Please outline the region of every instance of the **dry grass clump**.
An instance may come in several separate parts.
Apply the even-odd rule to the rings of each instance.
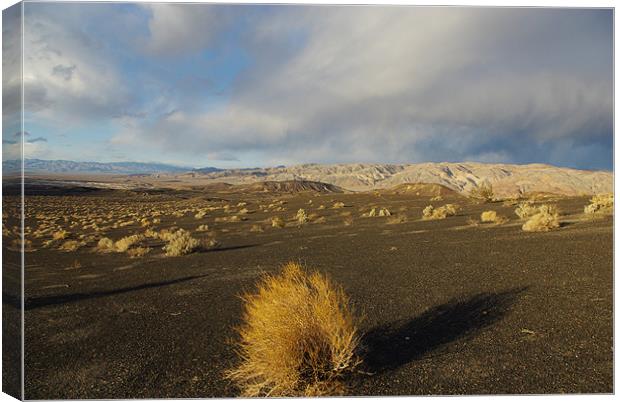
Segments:
[[[408,219],[407,219],[406,215],[400,214],[388,218],[387,223],[390,224],[398,224],[407,222]]]
[[[508,219],[504,216],[497,214],[497,212],[492,210],[488,210],[490,211],[485,211],[481,213],[481,219],[480,219],[482,223],[489,223],[502,224],[508,221]]]
[[[200,219],[204,218],[207,214],[207,212],[208,211],[202,210],[195,214],[194,218],[196,219]]]
[[[344,206],[346,205],[342,202],[335,202],[332,207],[334,209],[338,209],[346,207]]]
[[[446,205],[436,208],[431,205],[428,206],[423,209],[422,219],[427,220],[431,220],[444,219],[450,216],[454,216],[458,211],[459,207],[455,204],[446,204]]]
[[[96,247],[96,251],[105,253],[109,252],[115,252],[116,250],[114,243],[114,241],[106,237],[102,237],[99,241]]]
[[[278,217],[272,217],[271,220],[271,226],[275,228],[283,228],[285,225],[285,223],[282,218]]]
[[[345,226],[349,226],[353,224],[353,217],[350,215],[344,217],[343,222]]]
[[[196,229],[196,231],[201,232],[205,232],[209,230],[209,226],[206,224],[200,224]]]
[[[262,232],[264,231],[262,227],[262,226],[255,224],[251,226],[250,231],[251,232]]]
[[[531,217],[539,212],[539,208],[534,205],[533,203],[529,202],[523,202],[519,204],[515,210],[515,214],[521,219],[527,219]]]
[[[162,249],[164,250],[166,256],[180,256],[184,255],[189,254],[197,250],[200,246],[200,241],[192,237],[190,232],[184,229],[180,229],[168,236],[167,243]]]
[[[351,371],[362,361],[354,354],[359,341],[354,317],[349,307],[349,301],[341,287],[334,284],[325,276],[317,272],[306,273],[299,264],[291,262],[285,265],[280,275],[266,275],[260,282],[256,293],[243,295],[244,303],[243,323],[238,329],[239,337],[238,354],[241,360],[238,366],[227,373],[227,377],[237,383],[244,397],[268,396],[273,397],[332,395],[342,394],[345,389],[342,379],[345,374]]]
[[[308,222],[309,219],[304,209],[299,209],[297,213],[294,218],[296,220],[298,225],[300,226]]]
[[[613,214],[614,194],[597,194],[591,198],[589,205],[585,206],[584,213],[589,214]]]
[[[136,248],[128,249],[127,254],[132,258],[136,258],[141,257],[145,255],[151,251],[152,250],[148,247],[134,247]]]
[[[384,217],[390,216],[393,214],[386,208],[377,208],[373,207],[369,212],[362,214],[362,217],[377,217],[375,216]]]
[[[546,204],[540,206],[537,213],[529,218],[522,227],[522,231],[533,232],[546,232],[559,227],[560,226],[559,217],[559,212],[555,206]]]
[[[123,252],[127,251],[130,247],[144,239],[143,235],[134,234],[136,235],[131,235],[120,239],[114,243],[114,247],[117,252]]]
[[[478,186],[472,189],[469,194],[470,198],[483,202],[492,202],[494,199],[494,195],[492,187],[490,183],[484,182]]]
[[[82,241],[72,240],[68,240],[63,243],[59,248],[60,251],[69,252],[73,252],[86,245],[86,243]]]
[[[69,234],[70,233],[63,229],[61,229],[52,233],[52,239],[55,240],[62,240],[66,239],[69,235]]]
[[[431,198],[430,201],[443,201],[443,197],[441,195],[437,195],[437,196]]]

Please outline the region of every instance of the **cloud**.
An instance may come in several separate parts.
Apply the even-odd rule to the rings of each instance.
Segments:
[[[148,23],[149,38],[147,42],[147,49],[152,53],[158,55],[177,55],[194,51],[199,51],[212,44],[221,30],[226,24],[228,6],[214,6],[203,4],[186,4],[142,3],[141,6],[149,12],[150,16]]]
[[[24,105],[29,121],[66,126],[92,123],[98,120],[110,119],[122,109],[129,109],[131,105],[131,97],[115,59],[109,56],[111,44],[82,28],[80,16],[75,14],[71,5],[62,8],[36,4],[29,4],[25,9],[25,17],[26,25],[24,43]]]
[[[193,154],[259,152],[266,160],[291,159],[301,162],[399,162],[473,159],[480,160],[543,161],[569,164],[582,163],[584,149],[598,150],[612,143],[612,18],[610,10],[438,8],[407,7],[280,7],[249,19],[253,23],[240,43],[252,57],[252,67],[239,76],[226,103],[203,110],[176,112],[133,127],[115,138]],[[197,36],[189,47],[216,46],[210,35],[196,29],[196,21],[188,16],[198,9],[175,5],[174,12],[161,8],[153,14],[168,15],[165,24],[160,16],[149,24],[156,48],[163,50],[186,40],[193,31]],[[165,25],[169,31],[165,38],[152,34]],[[563,155],[551,158],[561,148]],[[240,22],[232,18],[231,26]]]

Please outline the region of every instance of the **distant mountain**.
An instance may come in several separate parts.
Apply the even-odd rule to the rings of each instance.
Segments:
[[[515,196],[523,193],[544,192],[567,195],[583,195],[613,192],[613,173],[605,171],[589,171],[558,167],[541,164],[518,165],[510,164],[492,164],[465,162],[461,163],[381,164],[338,164],[330,165],[308,164],[285,167],[246,169],[228,169],[202,175],[204,179],[235,184],[244,184],[263,181],[280,181],[299,180],[320,182],[334,185],[347,190],[363,191],[379,189],[390,189],[406,183],[415,183],[438,184],[462,194],[466,194],[483,183],[490,183],[498,196]]]
[[[37,173],[72,173],[95,174],[144,174],[167,173],[180,173],[192,171],[192,168],[158,163],[120,162],[103,163],[97,162],[78,162],[66,160],[53,160],[25,159],[25,168],[26,172]],[[15,172],[19,172],[21,168],[21,162],[18,160],[3,161],[3,171],[6,173]],[[201,172],[214,172],[219,170],[216,168],[202,168]]]
[[[490,164],[469,162],[457,163],[383,164],[334,164],[330,165],[310,164],[262,168],[220,169],[210,167],[195,169],[163,164],[127,162],[105,163],[26,159],[26,171],[34,173],[75,173],[137,175],[148,175],[151,179],[198,185],[210,185],[219,184],[244,185],[245,191],[274,191],[293,192],[309,190],[331,192],[344,190],[363,191],[385,189],[394,192],[442,192],[442,188],[401,186],[405,184],[436,184],[465,195],[485,182],[491,184],[496,195],[500,197],[515,196],[520,194],[541,192],[568,195],[584,195],[613,192],[613,173],[606,171],[589,171],[558,167],[542,164],[519,165],[511,164]],[[19,161],[3,161],[4,172],[19,171]],[[273,182],[286,182],[279,185]]]

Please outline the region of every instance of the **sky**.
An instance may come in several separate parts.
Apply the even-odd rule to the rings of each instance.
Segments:
[[[108,162],[123,161],[159,162],[196,167],[248,167],[319,163],[402,163],[475,161],[498,163],[543,163],[585,169],[613,169],[613,13],[604,9],[492,8],[385,6],[219,5],[161,3],[24,3],[24,151],[29,158]],[[3,159],[19,157],[19,75],[3,74]],[[6,72],[19,62],[19,21],[6,11],[3,15],[3,67]]]

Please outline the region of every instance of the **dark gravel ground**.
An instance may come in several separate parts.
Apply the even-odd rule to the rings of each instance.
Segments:
[[[559,200],[565,224],[558,230],[547,233],[524,233],[512,210],[499,203],[476,205],[456,199],[463,208],[458,216],[439,221],[418,220],[428,199],[400,195],[377,197],[370,194],[329,194],[318,197],[306,195],[290,198],[283,216],[292,217],[300,206],[326,217],[326,223],[279,229],[267,228],[261,234],[248,231],[251,225],[275,214],[250,214],[248,222],[216,224],[208,219],[223,247],[218,250],[165,259],[155,252],[136,260],[123,255],[98,255],[85,248],[71,254],[43,249],[26,254],[26,395],[28,399],[206,397],[237,396],[237,390],[221,376],[236,360],[231,343],[241,310],[240,292],[252,289],[261,272],[273,272],[287,260],[298,260],[331,276],[345,288],[357,312],[364,317],[360,330],[364,335],[366,370],[375,374],[357,376],[351,380],[350,395],[409,395],[586,393],[613,393],[612,307],[613,287],[613,222],[611,217],[593,221],[580,219],[586,197]],[[385,218],[360,218],[358,208],[372,203],[390,208],[393,212],[404,206],[408,222],[388,225]],[[508,224],[471,226],[466,222],[491,208],[511,218]],[[306,204],[311,198],[315,205],[341,200],[351,207],[318,211]],[[342,211],[351,211],[355,221],[349,227],[342,224]],[[197,226],[194,218],[187,218],[186,227]],[[73,269],[76,259],[82,267]]]

